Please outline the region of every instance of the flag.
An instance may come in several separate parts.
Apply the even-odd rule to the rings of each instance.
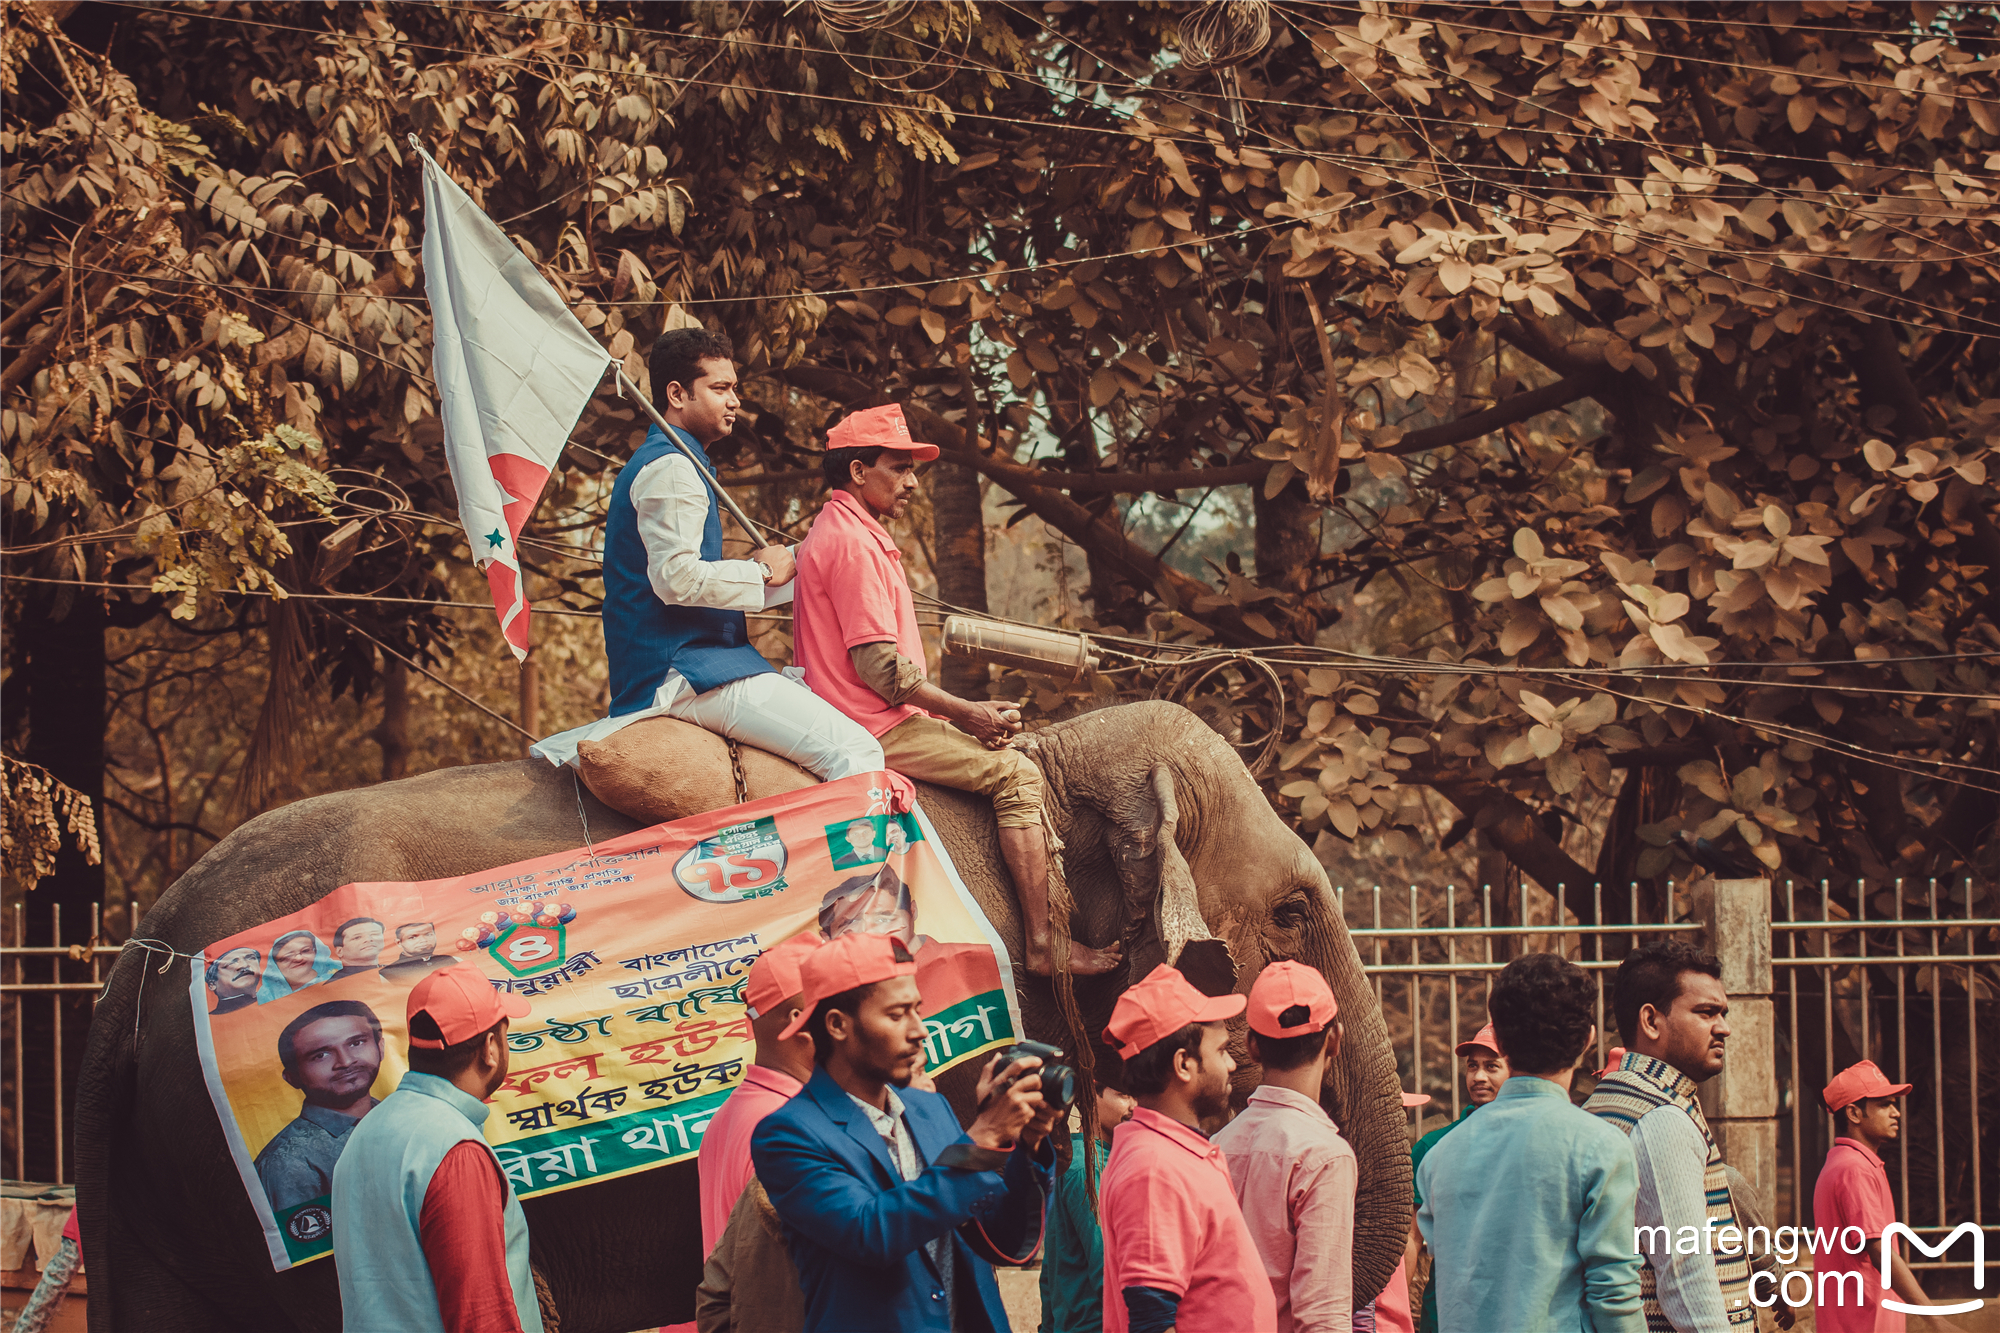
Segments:
[[[580,323],[557,292],[510,239],[419,145],[424,171],[425,226],[423,260],[434,329],[433,366],[450,475],[458,493],[461,519],[477,565],[486,572],[504,637],[519,660],[529,649],[529,614],[516,542],[558,456],[612,358]]]

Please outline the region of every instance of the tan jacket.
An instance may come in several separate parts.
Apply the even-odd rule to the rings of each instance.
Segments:
[[[783,1238],[781,1224],[761,1183],[753,1177],[733,1208],[724,1234],[707,1260],[695,1303],[698,1333],[796,1333],[804,1326],[803,1297],[798,1277]]]

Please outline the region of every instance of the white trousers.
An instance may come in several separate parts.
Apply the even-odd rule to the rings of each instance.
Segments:
[[[884,769],[883,751],[873,735],[801,683],[773,671],[743,678],[696,696],[684,687],[668,715],[781,756],[826,781]]]
[[[783,757],[826,781],[885,768],[881,747],[869,732],[798,681],[774,671],[745,677],[696,696],[677,671],[660,686],[651,705],[637,712],[599,720],[545,739],[530,751],[557,766],[573,762],[581,741],[600,741],[626,726],[653,716],[670,716]]]

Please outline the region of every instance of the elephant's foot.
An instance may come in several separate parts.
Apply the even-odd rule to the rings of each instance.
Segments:
[[[1104,975],[1119,967],[1123,960],[1123,946],[1118,941],[1104,948],[1096,948],[1072,939],[1070,943],[1068,971],[1073,975],[1086,976]],[[1028,938],[1025,962],[1027,972],[1048,978],[1054,973],[1050,934],[1045,930]]]

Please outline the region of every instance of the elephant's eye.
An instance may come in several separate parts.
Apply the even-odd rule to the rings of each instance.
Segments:
[[[1272,914],[1273,923],[1279,928],[1287,930],[1296,930],[1304,926],[1307,916],[1307,905],[1301,897],[1293,896],[1280,901],[1274,908]]]

